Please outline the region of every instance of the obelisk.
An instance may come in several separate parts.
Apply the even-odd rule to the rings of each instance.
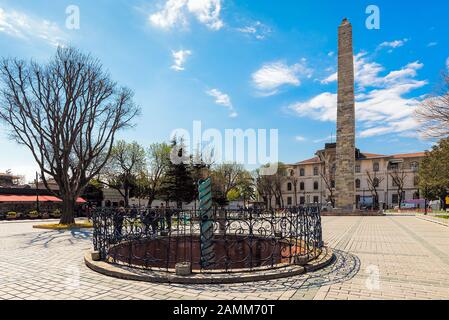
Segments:
[[[352,27],[349,21],[345,18],[339,27],[338,34],[338,91],[337,114],[337,136],[336,159],[336,173],[335,177],[336,187],[336,208],[344,211],[353,211],[355,208],[355,109],[354,86],[354,66],[352,36]]]

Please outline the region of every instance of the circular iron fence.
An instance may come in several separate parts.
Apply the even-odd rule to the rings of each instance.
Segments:
[[[93,215],[94,231],[93,235],[94,249],[99,252],[101,260],[137,268],[175,272],[175,268],[178,263],[190,263],[193,271],[210,273],[219,272],[236,272],[285,267],[294,264],[305,264],[318,256],[323,246],[320,211],[318,207],[301,207],[279,210],[229,210],[213,209],[212,220],[209,212],[207,216],[200,210],[154,209],[125,209],[121,208],[109,209],[97,209]],[[211,230],[207,231],[206,225],[211,226]]]

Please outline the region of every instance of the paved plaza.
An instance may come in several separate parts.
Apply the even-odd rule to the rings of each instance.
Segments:
[[[317,300],[350,299],[449,299],[449,227],[413,216],[387,216],[383,217],[323,217],[324,241],[335,251],[336,259],[333,264],[319,271],[291,278],[253,283],[222,285],[175,285],[144,283],[117,279],[104,276],[88,269],[83,262],[83,253],[91,247],[91,231],[45,231],[32,228],[33,222],[0,222],[0,299],[239,299],[313,299]]]

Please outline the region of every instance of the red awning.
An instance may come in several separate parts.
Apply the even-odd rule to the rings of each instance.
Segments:
[[[19,195],[0,195],[0,202],[36,202],[37,200],[37,196]],[[39,196],[39,202],[62,202],[62,200],[54,196]],[[80,197],[77,199],[77,203],[86,203],[86,201],[82,198]]]

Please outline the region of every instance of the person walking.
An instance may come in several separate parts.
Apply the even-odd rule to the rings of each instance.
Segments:
[[[123,223],[126,212],[125,208],[124,207],[120,207],[117,212],[115,212],[113,217],[114,233],[115,240],[118,242],[120,239],[121,241],[122,235]]]

